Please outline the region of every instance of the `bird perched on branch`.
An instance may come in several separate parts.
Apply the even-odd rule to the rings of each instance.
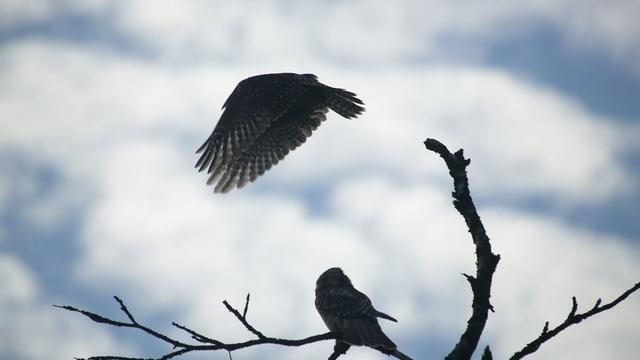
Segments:
[[[252,181],[283,159],[289,152],[300,146],[325,119],[329,109],[348,119],[356,117],[364,111],[363,103],[354,93],[322,84],[314,74],[277,73],[252,76],[240,82],[223,105],[223,113],[212,133],[196,153],[202,153],[196,165],[200,172],[206,169],[209,176],[207,184],[215,184],[215,192],[227,192],[236,187],[240,188]]]
[[[316,308],[329,330],[337,334],[336,349],[341,348],[346,352],[350,345],[361,346],[367,346],[402,360],[412,360],[409,357],[398,351],[396,344],[384,334],[376,318],[383,318],[397,323],[394,318],[374,308],[370,300],[366,295],[354,288],[350,280],[340,268],[335,267],[327,270],[317,279],[315,293],[315,304]]]

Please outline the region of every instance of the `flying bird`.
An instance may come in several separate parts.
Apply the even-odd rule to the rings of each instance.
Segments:
[[[375,309],[367,295],[355,289],[350,280],[339,267],[333,267],[321,274],[316,283],[315,296],[315,306],[328,329],[338,335],[337,346],[339,342],[357,346],[367,346],[400,359],[407,360],[412,359],[397,350],[397,345],[384,334],[378,322],[380,317],[397,323],[396,319]]]
[[[331,87],[319,82],[314,74],[276,73],[253,76],[241,81],[235,88],[222,107],[223,112],[212,133],[196,153],[202,153],[196,165],[200,172],[206,170],[209,175],[207,185],[215,184],[214,191],[225,193],[236,187],[240,188],[259,177],[285,157],[289,152],[301,145],[326,118],[327,111],[332,110],[347,119],[355,118],[364,111],[363,102],[353,93],[343,89]]]

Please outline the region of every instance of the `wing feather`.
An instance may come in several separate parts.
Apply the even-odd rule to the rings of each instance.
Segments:
[[[270,91],[263,91],[244,96],[235,96],[236,89],[225,103],[225,109],[218,123],[209,137],[196,153],[203,152],[195,166],[201,171],[208,167],[208,173],[215,172],[219,166],[225,167],[236,157],[240,156],[270,125],[278,120],[291,106],[300,95],[307,89],[309,85],[289,81]],[[245,80],[243,87],[253,87],[252,81]],[[223,161],[217,164],[211,160],[217,157],[221,157]]]
[[[306,140],[326,117],[327,108],[321,106],[322,93],[313,90],[291,107],[278,121],[274,122],[257,138],[229,163],[224,170],[225,175],[219,179],[213,191],[220,192],[230,191],[234,186],[241,187],[246,185],[247,181],[243,180],[244,169],[255,169],[248,177],[249,182],[254,180],[279,162],[292,150],[303,144]]]

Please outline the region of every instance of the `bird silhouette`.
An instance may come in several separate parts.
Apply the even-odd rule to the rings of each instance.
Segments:
[[[399,351],[395,343],[384,334],[378,322],[380,317],[397,323],[397,319],[375,309],[367,295],[355,289],[350,280],[340,268],[335,267],[327,270],[319,277],[316,283],[315,298],[315,306],[328,329],[338,335],[336,349],[341,346],[341,342],[350,345],[370,347],[403,360],[412,359]]]
[[[314,74],[276,73],[253,76],[241,81],[236,87],[223,105],[224,110],[212,133],[196,153],[202,153],[196,165],[199,171],[206,171],[209,175],[207,185],[215,184],[214,191],[225,193],[236,187],[240,188],[259,177],[285,157],[289,152],[300,146],[325,119],[327,112],[331,110],[348,119],[355,118],[364,111],[363,102],[353,93],[343,89],[331,87],[319,82]]]

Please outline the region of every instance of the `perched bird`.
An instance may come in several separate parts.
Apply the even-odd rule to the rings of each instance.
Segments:
[[[196,165],[200,172],[206,169],[209,176],[207,185],[216,182],[215,192],[227,192],[236,187],[240,188],[252,181],[283,159],[289,152],[300,146],[325,119],[329,109],[348,119],[356,117],[364,111],[363,103],[354,93],[322,84],[314,74],[276,73],[253,76],[241,81],[236,87],[223,105],[223,113],[212,133],[196,153],[202,153]]]
[[[398,358],[406,360],[410,358],[398,351],[396,344],[384,334],[376,318],[383,318],[397,323],[394,318],[374,308],[370,300],[366,295],[354,288],[350,280],[339,267],[333,267],[321,274],[316,283],[315,296],[315,306],[329,330],[337,334],[336,350],[341,342],[357,346],[367,346]]]

